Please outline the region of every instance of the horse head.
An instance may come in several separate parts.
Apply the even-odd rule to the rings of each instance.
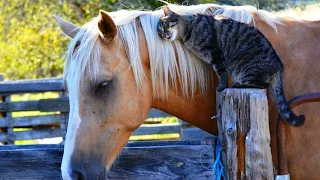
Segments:
[[[66,62],[64,74],[65,87],[68,92],[70,101],[70,114],[61,169],[63,178],[66,179],[105,179],[106,171],[110,166],[129,139],[131,133],[143,123],[151,107],[151,89],[149,83],[143,81],[141,87],[137,87],[133,72],[123,43],[119,35],[119,32],[114,22],[107,13],[101,11],[99,16],[87,24],[81,27],[75,25],[58,17],[56,19],[63,32],[72,38],[70,45],[66,54]],[[143,88],[143,92],[138,89]]]

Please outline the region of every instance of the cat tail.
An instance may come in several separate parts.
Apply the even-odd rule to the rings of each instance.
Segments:
[[[303,115],[298,116],[293,113],[290,109],[284,94],[282,82],[282,77],[283,71],[278,71],[273,77],[270,84],[269,89],[270,93],[278,111],[283,119],[289,124],[295,126],[299,126],[303,125],[305,120],[305,116]]]

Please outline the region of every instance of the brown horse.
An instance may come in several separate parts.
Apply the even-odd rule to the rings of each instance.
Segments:
[[[102,12],[86,25],[79,27],[58,17],[56,19],[63,32],[73,38],[67,52],[67,58],[64,75],[66,88],[68,89],[70,101],[70,115],[61,170],[64,179],[104,179],[106,171],[128,141],[130,134],[143,123],[150,109],[155,107],[186,121],[212,134],[217,134],[217,125],[215,120],[210,119],[216,112],[215,101],[215,90],[217,79],[213,74],[211,68],[200,61],[191,54],[178,42],[169,43],[160,39],[156,32],[156,25],[163,12],[159,11],[124,11],[108,13]],[[320,84],[318,79],[320,60],[320,22],[316,21],[310,22],[274,17],[270,13],[246,6],[234,7],[209,4],[190,7],[169,5],[170,9],[179,12],[215,14],[221,14],[238,21],[254,24],[270,40],[285,66],[284,85],[285,93],[288,99],[303,93],[320,91]],[[306,114],[306,121],[304,125],[298,128],[287,126],[287,150],[290,175],[292,179],[318,179],[320,175],[320,144],[317,139],[320,135],[320,115],[317,111],[320,107],[320,103],[306,104],[294,110],[296,114]],[[274,164],[276,165],[276,121],[278,114],[273,104],[270,103],[270,130],[272,139],[271,143]]]

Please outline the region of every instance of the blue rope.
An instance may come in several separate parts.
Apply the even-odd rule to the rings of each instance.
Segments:
[[[213,169],[216,175],[216,180],[221,180],[221,179],[225,180],[224,167],[221,160],[221,144],[219,138],[220,137],[217,137],[216,146],[216,157],[215,161],[213,165]]]

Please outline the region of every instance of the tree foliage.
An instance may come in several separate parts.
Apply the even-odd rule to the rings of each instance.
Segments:
[[[147,9],[152,10],[164,5],[160,2],[155,0],[64,0],[57,1],[37,0],[2,0],[0,3],[0,68],[0,74],[4,75],[6,79],[20,79],[31,78],[54,77],[61,75],[64,63],[64,54],[70,39],[64,36],[55,22],[52,14],[56,14],[76,24],[81,25],[87,22],[92,18],[98,15],[100,9],[111,11],[119,9]],[[216,0],[191,0],[190,3],[207,2],[216,3]],[[170,0],[171,3],[181,2],[181,0]],[[234,3],[239,1],[230,1]],[[267,0],[271,2],[275,0]]]

